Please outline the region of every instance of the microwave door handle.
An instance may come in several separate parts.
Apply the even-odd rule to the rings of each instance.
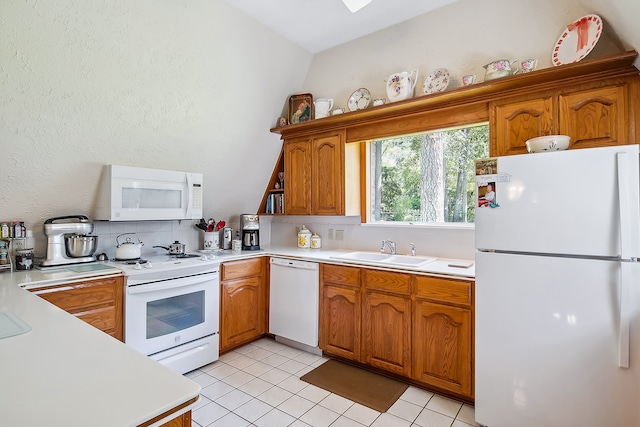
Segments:
[[[193,201],[192,198],[192,191],[193,193],[192,187],[193,183],[192,182],[192,178],[190,173],[186,173],[187,191],[187,199],[186,214],[186,218],[191,218],[191,213]]]

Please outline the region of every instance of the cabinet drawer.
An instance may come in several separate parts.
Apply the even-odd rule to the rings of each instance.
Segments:
[[[471,282],[427,276],[415,276],[416,296],[426,298],[433,300],[470,306],[471,304]]]
[[[372,270],[363,270],[364,274],[365,288],[368,290],[378,290],[396,293],[406,295],[410,295],[411,285],[410,276],[409,274]]]
[[[360,287],[360,269],[355,267],[349,267],[326,264],[322,264],[322,279],[323,283],[331,283],[345,285],[349,285],[355,287]]]
[[[258,258],[226,262],[221,265],[221,281],[251,276],[261,275],[262,269],[263,257]]]
[[[117,286],[123,286],[116,283],[117,278],[107,279],[94,282],[85,282],[68,285],[39,288],[30,290],[35,294],[70,313],[74,314],[98,307],[112,307],[118,303],[119,296]]]

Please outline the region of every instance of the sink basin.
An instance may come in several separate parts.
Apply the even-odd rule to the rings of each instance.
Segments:
[[[337,259],[375,265],[401,266],[416,267],[435,261],[438,258],[403,255],[394,255],[385,253],[367,252],[352,252],[341,255],[332,257],[332,258]]]
[[[359,261],[380,261],[386,259],[391,255],[387,254],[369,252],[352,252],[342,255],[336,256],[333,258],[341,259]]]
[[[428,257],[424,257],[404,255],[391,255],[380,262],[387,264],[394,264],[412,266],[419,266],[434,261],[438,258]]]

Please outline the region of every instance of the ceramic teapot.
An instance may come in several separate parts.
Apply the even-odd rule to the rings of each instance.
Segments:
[[[512,61],[501,59],[490,62],[482,67],[486,70],[485,78],[484,79],[485,81],[493,79],[512,75],[516,73],[518,67],[517,60],[512,60]]]
[[[390,75],[387,81],[387,97],[391,103],[392,102],[407,99],[413,97],[414,90],[418,77],[418,69],[415,69],[410,72],[401,72]]]

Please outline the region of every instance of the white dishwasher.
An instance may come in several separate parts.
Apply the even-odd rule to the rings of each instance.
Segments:
[[[316,348],[318,347],[319,297],[319,263],[272,257],[270,261],[270,290],[269,331],[278,338],[282,338]]]

